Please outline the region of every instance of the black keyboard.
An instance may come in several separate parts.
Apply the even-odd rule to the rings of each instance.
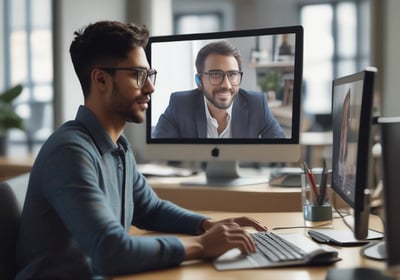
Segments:
[[[304,251],[292,243],[271,232],[259,232],[255,233],[252,233],[252,237],[256,245],[256,249],[258,253],[263,255],[272,262],[292,261],[304,259],[305,253]]]

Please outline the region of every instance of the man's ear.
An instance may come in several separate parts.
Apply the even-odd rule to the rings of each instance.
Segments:
[[[92,87],[94,87],[98,89],[99,90],[105,90],[107,86],[107,73],[100,69],[96,68],[92,70],[91,75],[91,79]]]

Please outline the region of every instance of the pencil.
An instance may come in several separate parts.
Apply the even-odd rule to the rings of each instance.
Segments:
[[[321,206],[324,203],[326,195],[327,181],[327,171],[326,160],[324,160],[323,163],[323,169],[322,171],[320,184],[319,189],[319,193],[318,202]]]
[[[314,195],[314,201],[315,199],[317,203],[318,201],[319,195],[315,181],[312,171],[308,167],[307,163],[304,160],[303,164],[304,170],[309,180],[310,185],[313,193]]]

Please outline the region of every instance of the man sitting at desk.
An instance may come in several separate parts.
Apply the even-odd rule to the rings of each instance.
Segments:
[[[252,226],[259,230],[267,229],[252,219],[244,217],[215,221],[159,198],[152,189],[143,175],[138,172],[132,148],[122,133],[126,122],[143,122],[150,95],[154,90],[156,71],[150,68],[144,50],[148,40],[148,30],[144,27],[116,22],[105,21],[92,24],[77,32],[70,48],[72,61],[83,90],[84,104],[79,107],[75,120],[68,121],[55,131],[43,145],[32,168],[21,220],[16,252],[18,271],[16,279],[102,279],[106,277],[174,266],[185,260],[215,258],[231,248],[239,248],[245,255],[254,252],[256,247],[250,236],[242,226]],[[144,229],[164,232],[192,234],[184,237],[164,236],[139,237],[127,234],[131,225]]]
[[[284,133],[278,122],[270,111],[264,94],[245,90],[239,87],[243,76],[239,50],[226,41],[217,41],[205,45],[199,52],[195,61],[197,72],[195,77],[198,88],[193,90],[173,93],[170,98],[169,105],[158,121],[152,134],[153,138],[285,138]]]

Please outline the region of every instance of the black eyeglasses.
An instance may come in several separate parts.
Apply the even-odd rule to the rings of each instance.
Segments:
[[[118,70],[123,71],[131,71],[136,73],[137,75],[137,80],[138,88],[142,88],[145,84],[148,78],[150,80],[153,85],[155,85],[157,72],[155,69],[150,69],[148,70],[143,68],[131,67],[99,67],[99,69],[100,69],[107,72],[111,74]]]
[[[226,75],[229,81],[232,86],[236,86],[240,84],[242,79],[243,72],[234,70],[223,72],[225,71],[219,70],[211,70],[211,71],[199,73],[201,75],[205,74],[209,76],[209,80],[210,84],[214,86],[218,86],[222,84],[224,79]]]

